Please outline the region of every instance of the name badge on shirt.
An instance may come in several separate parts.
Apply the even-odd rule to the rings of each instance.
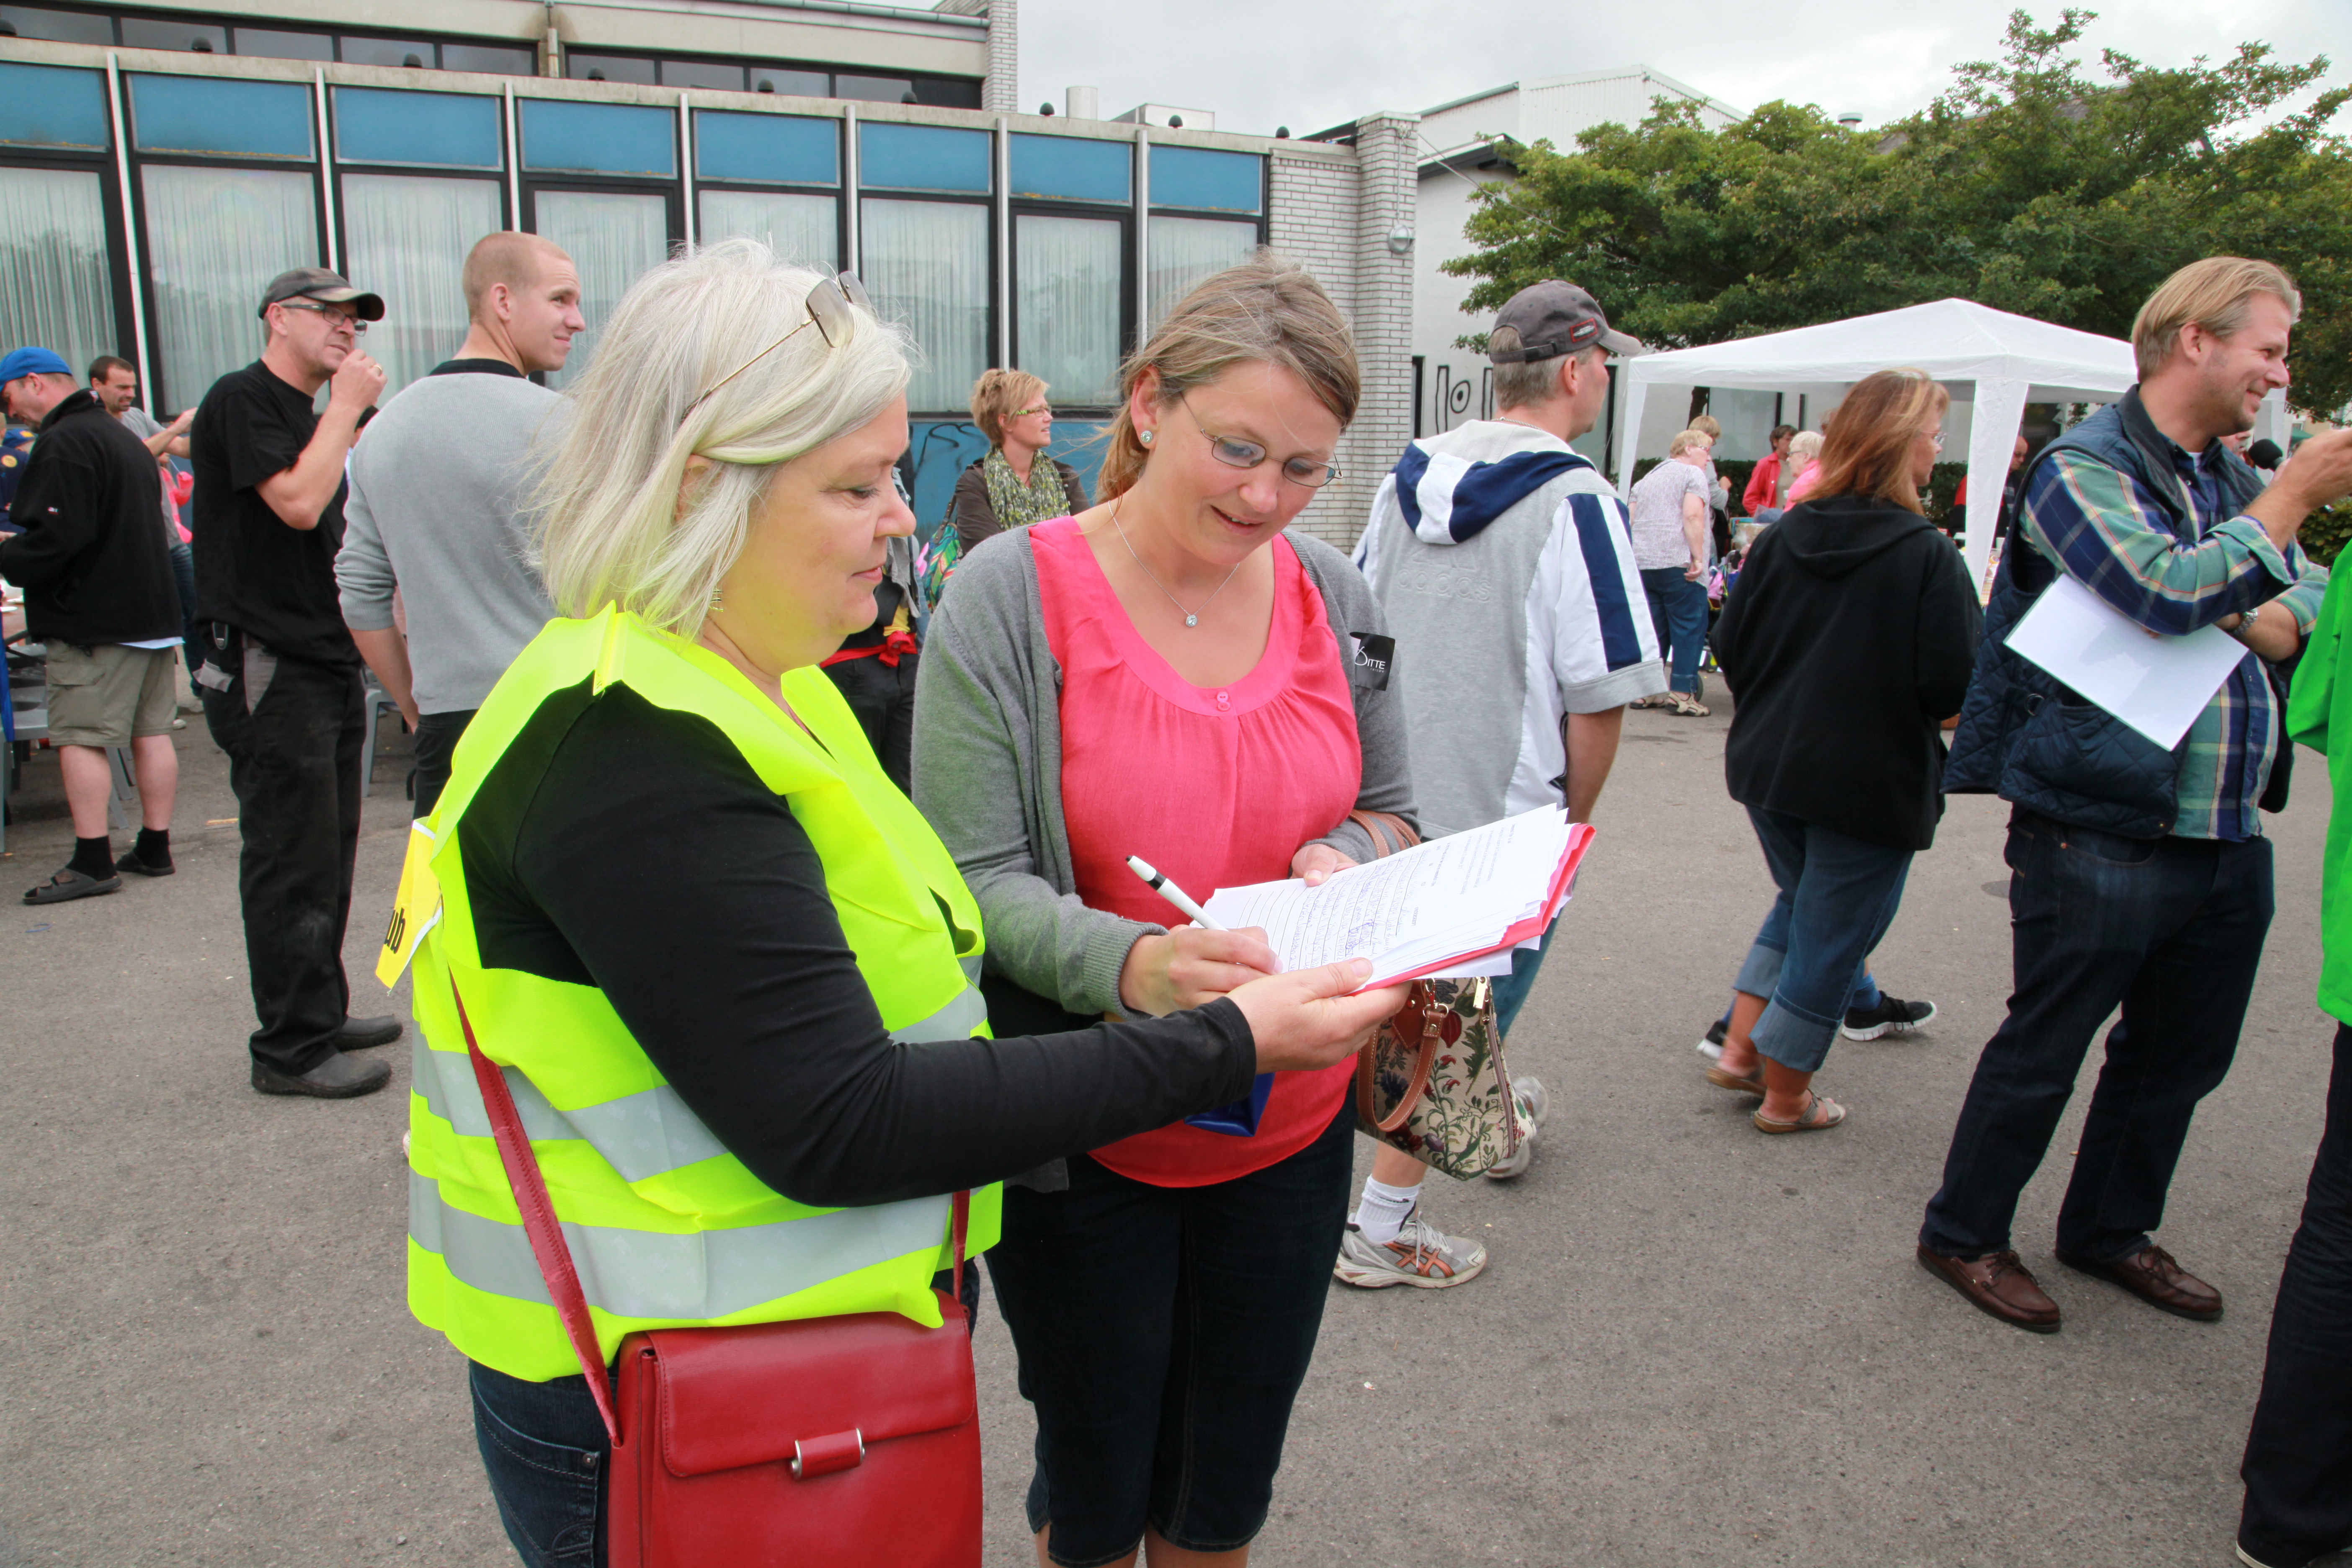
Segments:
[[[1392,637],[1373,634],[1349,633],[1349,639],[1352,646],[1349,665],[1349,679],[1352,686],[1376,691],[1387,689],[1396,643]]]
[[[421,822],[413,824],[397,892],[376,967],[377,977],[388,988],[394,984],[415,953],[425,934],[437,923],[443,912],[440,889],[430,861],[439,846],[436,837]]]

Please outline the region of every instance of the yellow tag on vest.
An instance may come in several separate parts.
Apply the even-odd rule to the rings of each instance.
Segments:
[[[375,972],[380,981],[389,988],[395,984],[421,944],[423,938],[441,920],[442,900],[438,881],[430,861],[439,847],[437,839],[422,822],[413,823],[401,877]]]

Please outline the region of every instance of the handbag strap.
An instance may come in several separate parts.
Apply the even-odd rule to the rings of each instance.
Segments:
[[[622,1436],[599,1342],[573,1262],[504,1074],[481,1053],[454,977],[452,990],[473,1070],[486,1107],[499,1151],[541,1273],[576,1354],[611,1442],[619,1447]],[[970,1193],[966,1189],[952,1194],[953,1278],[959,1291],[966,1248]]]
[[[1421,836],[1404,817],[1393,813],[1351,809],[1347,818],[1361,826],[1372,843],[1375,858],[1382,858],[1404,849],[1415,847],[1422,842]]]

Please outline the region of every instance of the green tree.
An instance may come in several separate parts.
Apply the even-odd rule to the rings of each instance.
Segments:
[[[2296,277],[2306,300],[2294,361],[2297,404],[2324,410],[2352,401],[2352,148],[2328,128],[2352,90],[2338,85],[2264,128],[2251,124],[2324,80],[2329,62],[2279,63],[2264,43],[2243,43],[2229,60],[2165,69],[2106,50],[2095,81],[2069,52],[2095,14],[2069,8],[2046,30],[2021,11],[2011,14],[2001,59],[1966,64],[1928,109],[1874,132],[1845,130],[1811,107],[1773,101],[1721,132],[1703,128],[1696,105],[1660,100],[1639,127],[1606,124],[1583,132],[1573,153],[1540,142],[1505,149],[1520,178],[1486,186],[1465,232],[1478,248],[1446,264],[1449,273],[1476,279],[1464,309],[1492,310],[1530,281],[1567,276],[1592,290],[1622,328],[1665,347],[1713,342],[1954,296],[2112,336],[2126,336],[2139,302],[2169,271],[2205,254],[2249,254],[2277,260]]]

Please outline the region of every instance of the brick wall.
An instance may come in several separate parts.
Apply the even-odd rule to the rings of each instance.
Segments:
[[[987,0],[984,9],[988,18],[987,73],[983,84],[983,110],[999,113],[1019,113],[1017,0]]]
[[[1415,170],[1412,138],[1417,122],[1412,116],[1377,116],[1359,122],[1353,167],[1324,158],[1272,157],[1270,232],[1272,245],[1311,271],[1329,292],[1353,330],[1363,384],[1358,416],[1342,441],[1338,459],[1343,477],[1318,495],[1298,520],[1304,529],[1344,549],[1350,547],[1363,527],[1372,496],[1412,434],[1412,257],[1393,255],[1387,241],[1391,230],[1412,223]]]

